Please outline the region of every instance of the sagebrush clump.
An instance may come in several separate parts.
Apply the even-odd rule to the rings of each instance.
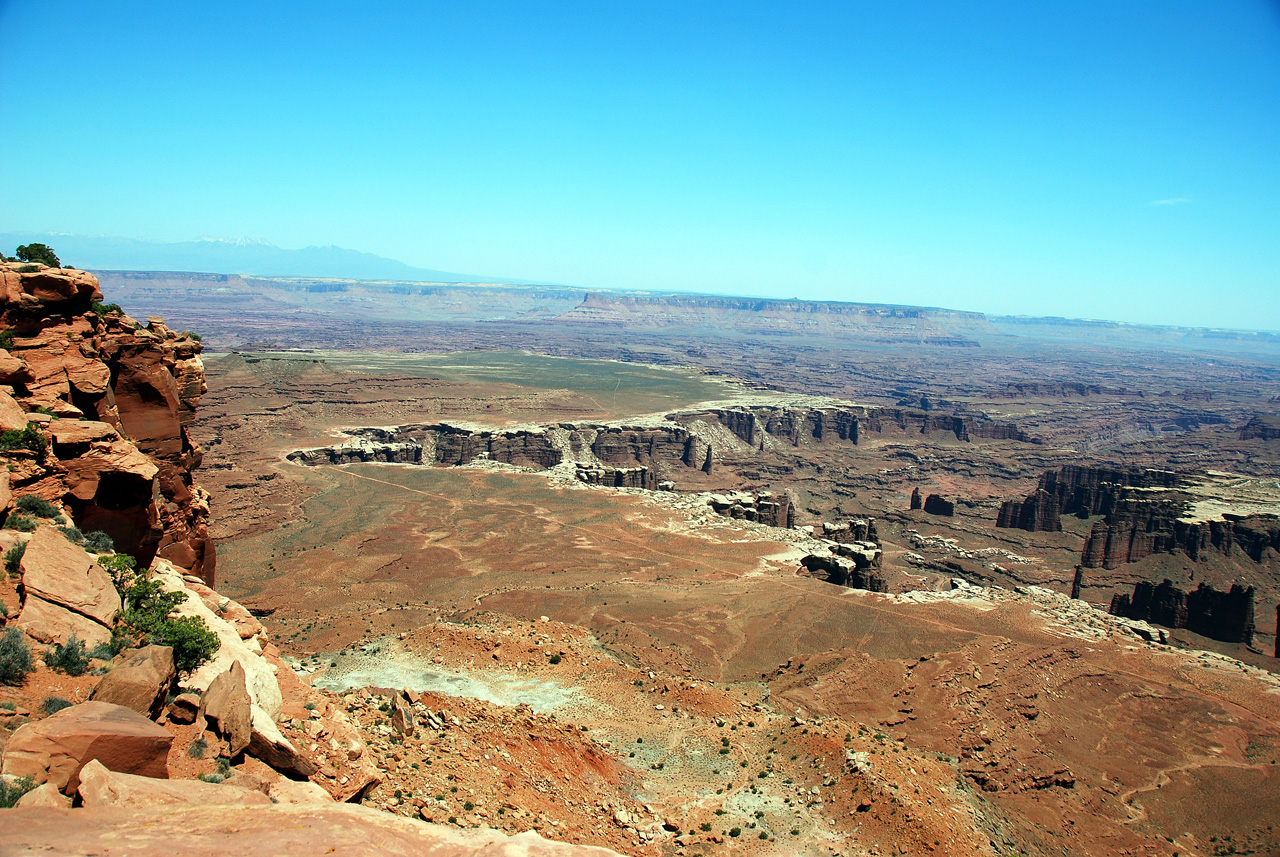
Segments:
[[[43,463],[48,449],[48,443],[35,423],[28,422],[27,426],[22,430],[14,429],[0,432],[0,451],[9,451],[25,449],[36,453],[37,459]]]
[[[29,777],[21,777],[10,781],[0,778],[0,809],[13,808],[21,797],[32,790],[37,786],[33,778]]]
[[[16,500],[15,505],[18,510],[41,518],[56,518],[61,512],[50,502],[37,496],[28,494],[20,497]]]
[[[22,532],[33,532],[37,525],[36,519],[16,511],[9,514],[4,525],[6,529],[10,529]]]
[[[23,542],[16,545],[8,550],[3,557],[5,570],[12,577],[18,577],[21,573],[21,561],[25,553],[27,543]]]
[[[76,637],[74,633],[68,639],[66,644],[57,644],[45,654],[45,662],[51,669],[72,676],[82,675],[88,670],[90,658],[86,652],[85,644]]]
[[[14,686],[21,685],[27,676],[34,668],[32,655],[20,631],[15,628],[8,628],[0,639],[0,683]]]

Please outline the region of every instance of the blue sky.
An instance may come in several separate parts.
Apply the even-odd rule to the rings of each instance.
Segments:
[[[335,243],[425,267],[596,287],[661,289],[933,305],[1000,313],[1049,314],[1142,322],[1280,329],[1280,8],[1273,2],[926,3],[724,4],[249,3],[169,4],[0,0],[0,101],[7,119],[0,141],[0,230],[106,234],[165,241],[248,236],[290,247]]]

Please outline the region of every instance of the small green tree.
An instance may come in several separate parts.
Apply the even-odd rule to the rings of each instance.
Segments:
[[[22,684],[27,674],[33,670],[33,659],[20,631],[15,628],[9,628],[0,639],[0,683],[16,686]]]
[[[27,449],[36,453],[39,461],[43,462],[48,449],[48,442],[40,432],[35,423],[29,422],[23,430],[14,429],[0,432],[0,451],[6,451],[18,449]]]
[[[116,589],[123,598],[128,595],[136,577],[136,560],[131,556],[119,554],[98,557],[98,564],[109,574]]]
[[[61,267],[61,263],[55,252],[45,244],[39,243],[18,246],[15,252],[19,261],[41,264],[56,268]]]
[[[160,582],[145,574],[136,576],[128,587],[124,600],[126,605],[121,618],[119,629],[138,643],[148,642],[152,644],[172,647],[176,669],[182,673],[189,673],[210,659],[220,647],[220,641],[198,616],[172,616],[173,611],[188,597],[186,593],[165,591]]]

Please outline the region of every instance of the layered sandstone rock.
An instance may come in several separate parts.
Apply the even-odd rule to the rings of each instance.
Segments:
[[[81,529],[107,531],[120,551],[136,556],[144,567],[159,554],[213,582],[216,560],[207,529],[208,499],[192,482],[191,473],[202,457],[186,431],[204,388],[200,341],[188,335],[173,333],[157,318],[144,325],[116,312],[97,314],[93,305],[103,299],[95,277],[83,271],[45,268],[22,274],[13,263],[0,263],[0,327],[13,333],[13,347],[0,358],[0,378],[28,419],[47,427],[51,454],[40,455],[23,450],[9,453],[16,489],[66,503]],[[0,421],[18,419],[0,398]],[[63,418],[52,422],[33,413],[38,409]]]
[[[1183,628],[1219,640],[1252,645],[1255,628],[1255,588],[1234,585],[1225,593],[1203,583],[1194,591],[1184,592],[1167,579],[1157,586],[1145,581],[1138,583],[1132,596],[1120,594],[1114,596],[1109,609],[1111,614],[1150,622],[1172,628]]]
[[[1022,529],[1031,532],[1057,532],[1062,530],[1061,520],[1057,496],[1043,489],[1039,489],[1023,501],[1010,500],[1003,503],[998,514],[997,527]]]
[[[91,693],[92,700],[120,705],[154,719],[161,713],[176,678],[173,650],[170,646],[149,645],[139,649],[124,652]]]
[[[167,759],[174,736],[145,717],[129,709],[108,703],[92,701],[66,708],[42,720],[25,724],[14,733],[5,746],[1,773],[32,778],[39,783],[50,782],[67,794],[73,793],[79,785],[79,772],[88,763],[95,759],[110,770],[158,778],[168,778]]]
[[[39,526],[31,536],[20,564],[25,596],[17,626],[30,636],[42,642],[65,644],[72,635],[91,646],[109,640],[114,617],[121,607],[121,600],[110,577],[96,561],[96,557],[69,542],[61,533],[49,526]]]
[[[116,807],[123,809],[142,809],[167,805],[200,806],[271,806],[272,802],[269,796],[259,791],[239,788],[232,785],[207,783],[197,780],[165,780],[112,771],[98,761],[93,759],[81,769],[77,792],[83,808]]]
[[[955,503],[937,494],[930,494],[925,499],[923,506],[923,511],[929,514],[949,517],[954,515]]]
[[[1280,416],[1269,416],[1256,415],[1241,429],[1240,436],[1241,440],[1257,439],[1268,441],[1280,440]]]
[[[346,804],[265,806],[238,806],[179,803],[130,808],[113,806],[68,810],[44,807],[6,810],[0,819],[5,845],[16,853],[89,854],[108,853],[126,841],[131,857],[224,857],[228,855],[378,854],[399,857],[430,855],[437,857],[467,857],[478,854],[505,857],[618,857],[614,851],[591,846],[571,845],[545,840],[533,832],[512,836],[489,830],[471,831],[413,821],[363,807]]]
[[[833,584],[877,592],[888,592],[887,584],[876,567],[872,567],[868,557],[864,556],[853,558],[835,555],[810,554],[801,560],[801,566],[814,576]]]

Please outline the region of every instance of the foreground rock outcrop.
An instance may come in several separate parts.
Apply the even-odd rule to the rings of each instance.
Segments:
[[[617,852],[598,847],[568,845],[546,840],[531,832],[509,837],[494,831],[466,831],[408,820],[350,804],[273,806],[151,802],[145,806],[105,806],[74,809],[22,808],[0,812],[0,833],[8,853],[36,853],[54,855],[106,854],[125,847],[130,857],[225,857],[229,855],[376,854],[398,857],[485,855],[521,857],[609,857]]]
[[[78,787],[80,770],[88,763],[95,760],[110,770],[164,779],[168,776],[167,759],[174,735],[130,709],[104,702],[88,702],[73,706],[44,719],[21,726],[7,742],[0,772],[17,777],[31,777],[38,783],[51,783],[67,794],[73,794]]]
[[[187,432],[205,386],[199,338],[169,330],[159,318],[150,318],[145,326],[113,308],[104,307],[96,278],[86,272],[42,267],[32,272],[13,263],[0,263],[0,327],[13,334],[0,365],[0,416],[18,408],[33,432],[30,443],[7,452],[13,493],[29,493],[67,505],[81,529],[106,531],[121,551],[137,557],[144,566],[157,554],[213,582],[217,563],[207,527],[208,501],[191,477],[202,456]]]

